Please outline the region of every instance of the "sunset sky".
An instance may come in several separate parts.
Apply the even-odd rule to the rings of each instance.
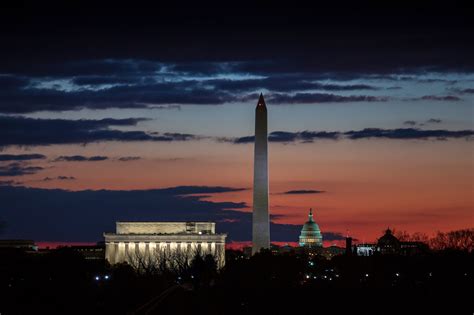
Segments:
[[[435,8],[418,13],[396,6],[391,13],[375,9],[323,7],[317,10],[269,8],[261,4],[252,11],[235,8],[225,18],[217,8],[195,8],[183,12],[178,8],[165,8],[158,12],[99,9],[96,13],[64,7],[64,15],[51,15],[47,10],[12,8],[2,11],[0,70],[0,218],[3,225],[0,238],[25,238],[40,241],[100,242],[104,231],[113,231],[115,220],[213,220],[230,241],[247,241],[251,239],[254,113],[259,93],[264,94],[268,110],[269,132],[270,211],[272,218],[272,241],[295,242],[311,208],[328,244],[349,234],[361,241],[374,241],[386,227],[429,234],[474,226],[474,46],[472,42],[472,23],[460,8]]]

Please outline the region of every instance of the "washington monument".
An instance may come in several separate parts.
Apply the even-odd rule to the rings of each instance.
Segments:
[[[252,238],[253,242],[252,253],[256,253],[263,248],[266,249],[270,248],[270,229],[268,203],[268,162],[267,111],[266,106],[262,93],[260,95],[256,109],[255,124],[255,138],[254,161],[254,176],[253,199],[253,219]]]

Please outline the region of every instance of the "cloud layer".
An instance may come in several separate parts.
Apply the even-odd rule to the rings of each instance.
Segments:
[[[427,130],[412,128],[384,129],[379,128],[364,128],[366,129],[341,132],[310,131],[294,132],[277,131],[269,133],[268,140],[271,142],[281,142],[285,143],[296,142],[311,142],[326,139],[332,140],[345,139],[353,140],[364,139],[388,139],[409,140],[420,139],[425,140],[429,139],[438,140],[444,140],[450,138],[456,139],[463,138],[469,139],[474,136],[474,130],[460,130],[456,131],[439,129],[435,130]],[[228,140],[235,144],[254,143],[254,136],[247,136]],[[404,124],[417,124],[413,121],[408,121]]]
[[[76,180],[76,178],[72,176],[58,176],[56,177],[46,177],[42,179],[42,181],[46,181],[63,180]]]
[[[3,48],[0,52],[0,113],[28,113],[47,110],[60,111],[87,108],[132,108],[174,104],[221,104],[240,100],[248,94],[261,91],[273,93],[275,102],[304,103],[370,101],[385,100],[379,93],[391,87],[374,83],[372,79],[409,80],[418,83],[457,82],[445,74],[474,72],[474,44],[467,40],[472,32],[472,23],[468,11],[456,3],[425,6],[422,15],[413,6],[397,4],[390,10],[361,3],[340,5],[327,2],[314,7],[292,8],[254,4],[253,9],[236,6],[222,14],[221,9],[214,6],[167,6],[166,10],[140,10],[131,15],[129,6],[119,14],[109,14],[109,6],[99,14],[73,7],[21,6],[0,11],[0,33]],[[469,86],[452,86],[468,95]],[[436,78],[426,77],[425,73],[438,73]],[[36,47],[43,48],[39,54]]]
[[[138,130],[134,131],[124,131],[111,128],[123,126],[135,126],[145,119],[141,118],[89,120],[43,119],[37,119],[13,116],[0,116],[0,123],[3,129],[0,135],[0,147],[13,146],[29,146],[63,144],[84,144],[93,142],[116,141],[156,141],[160,142],[187,141],[206,139],[211,138],[185,133],[169,133],[147,132]],[[301,131],[297,132],[279,131],[271,132],[268,137],[268,141],[285,143],[294,142],[312,142],[316,140],[363,139],[398,139],[402,140],[419,139],[435,139],[442,140],[452,138],[469,138],[474,136],[474,130],[455,130],[406,128],[388,129],[376,128],[366,128],[361,130],[341,131]],[[55,161],[95,161],[109,159],[101,156],[89,157],[75,155],[77,156],[61,156]],[[235,138],[215,138],[215,140],[239,144],[255,142],[253,135]],[[0,161],[10,159],[25,159],[42,158],[42,155],[0,155]],[[441,123],[441,119],[431,119],[420,125]],[[124,157],[117,160],[126,161],[135,160],[140,157]],[[412,126],[418,123],[414,121],[405,121],[404,124]]]
[[[0,162],[7,161],[22,161],[31,160],[42,159],[46,159],[46,156],[41,154],[20,154],[16,155],[8,154],[0,154]]]
[[[291,191],[286,191],[281,194],[292,195],[311,194],[316,194],[323,193],[326,191],[316,190],[289,190]]]
[[[0,116],[0,124],[2,127],[2,132],[0,135],[0,146],[19,145],[40,145],[63,144],[82,144],[101,141],[162,141],[166,142],[191,140],[198,137],[193,135],[174,133],[167,133],[163,134],[157,133],[150,134],[143,131],[122,131],[110,127],[131,126],[135,126],[140,122],[147,119],[141,118],[113,119],[110,118],[97,120],[38,119],[14,116]]]
[[[8,186],[12,183],[5,182],[0,187],[0,197],[4,210],[0,214],[0,219],[6,223],[5,237],[14,238],[28,238],[38,240],[73,241],[97,241],[102,239],[102,233],[106,231],[114,231],[116,221],[124,220],[141,221],[217,221],[217,228],[219,233],[228,233],[228,241],[247,241],[251,239],[251,213],[239,211],[247,206],[241,202],[213,202],[203,200],[210,194],[229,192],[242,190],[241,188],[196,186],[182,186],[159,189],[122,191],[102,190],[69,191],[58,189],[44,189]],[[271,223],[272,241],[297,241],[301,229],[301,225]],[[25,217],[31,218],[25,221]]]
[[[7,177],[19,176],[28,175],[34,174],[44,169],[42,168],[44,167],[26,165],[22,163],[16,162],[5,165],[0,165],[0,176]]]
[[[409,75],[399,69],[392,69],[393,73],[377,72],[382,70],[365,71],[350,69],[335,69],[324,71],[296,60],[291,61],[285,60],[235,61],[165,62],[157,60],[129,59],[116,59],[107,58],[95,60],[82,60],[64,61],[60,68],[55,64],[35,65],[41,69],[24,73],[0,73],[0,113],[11,114],[22,114],[43,111],[56,111],[79,110],[85,108],[96,109],[119,108],[147,108],[168,109],[179,108],[183,105],[218,105],[227,103],[255,101],[259,92],[264,92],[271,104],[309,104],[332,103],[373,102],[385,102],[395,99],[410,101],[462,101],[460,95],[469,94],[469,89],[460,87],[450,89],[453,95],[420,95],[416,97],[407,98],[402,91],[395,91],[392,85],[387,83],[392,80],[410,80],[414,82],[437,82],[442,79],[421,79],[428,69],[422,66],[412,66]],[[443,74],[434,73],[437,78]]]
[[[73,156],[60,156],[53,161],[57,162],[61,161],[72,162],[84,162],[88,161],[91,162],[108,160],[109,158],[106,156],[94,156],[88,157],[79,155],[75,155]]]

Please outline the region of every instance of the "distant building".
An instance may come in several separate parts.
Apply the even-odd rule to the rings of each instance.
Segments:
[[[105,244],[102,242],[100,242],[95,245],[72,246],[70,248],[75,251],[79,253],[87,260],[101,260],[105,259]]]
[[[299,238],[299,246],[312,248],[315,247],[323,247],[322,235],[318,224],[313,220],[313,214],[311,208],[308,217],[308,221],[304,224]]]
[[[347,255],[352,255],[353,252],[352,241],[353,240],[352,237],[347,236],[346,238],[345,253]]]
[[[0,240],[0,250],[3,249],[17,249],[25,251],[38,251],[38,247],[33,240]]]
[[[356,251],[357,256],[372,256],[376,251],[376,244],[372,243],[363,243],[361,244],[357,244],[355,253]]]
[[[420,242],[401,241],[396,237],[395,237],[390,229],[387,229],[384,235],[378,239],[377,243],[368,243],[360,244],[356,245],[356,251],[357,255],[362,256],[370,256],[375,254],[388,255],[399,255],[408,256],[422,254],[427,252],[429,248],[426,243]]]
[[[382,254],[399,254],[401,250],[401,242],[395,237],[390,229],[387,229],[384,235],[378,239],[376,247],[378,252]]]
[[[429,251],[429,247],[426,243],[420,242],[401,242],[401,247],[400,249],[402,254],[409,256],[416,255],[425,254]]]
[[[159,262],[160,257],[175,255],[185,256],[191,258],[197,253],[203,255],[210,254],[214,256],[219,267],[223,267],[225,260],[225,244],[226,234],[216,234],[215,229],[215,223],[211,222],[116,222],[116,233],[104,233],[105,241],[105,258],[111,264],[126,262],[133,265],[137,259],[149,262]]]

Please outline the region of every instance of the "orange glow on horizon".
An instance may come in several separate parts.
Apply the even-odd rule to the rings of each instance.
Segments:
[[[411,232],[422,232],[432,236],[437,230],[445,231],[469,227],[474,223],[474,171],[473,147],[465,145],[465,140],[433,141],[418,140],[412,141],[343,140],[339,141],[323,141],[307,144],[289,144],[271,143],[269,148],[270,178],[270,213],[279,216],[273,220],[278,223],[304,224],[309,207],[315,208],[315,219],[323,231],[342,232],[349,230],[352,236],[365,241],[374,241],[387,226]],[[84,147],[70,146],[39,147],[35,152],[47,155],[49,160],[34,164],[44,167],[43,171],[25,178],[23,185],[32,187],[69,189],[73,190],[96,189],[129,190],[134,189],[148,189],[188,185],[240,187],[247,190],[210,195],[206,200],[217,201],[246,202],[247,207],[241,211],[251,211],[252,203],[253,146],[249,145],[236,145],[205,140],[182,143],[126,143],[90,144]],[[110,160],[99,162],[51,162],[56,156],[73,154],[110,156]],[[121,162],[116,157],[134,155],[129,152],[140,152],[141,160]],[[314,194],[284,194],[291,190],[317,190],[325,192]],[[77,180],[41,181],[45,177],[74,176]]]

